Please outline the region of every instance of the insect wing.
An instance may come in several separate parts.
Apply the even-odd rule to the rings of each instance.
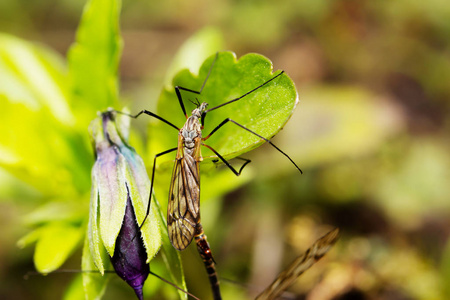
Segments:
[[[338,229],[334,229],[321,238],[316,241],[307,251],[292,262],[287,269],[286,269],[281,273],[279,275],[270,286],[265,289],[255,300],[265,300],[276,299],[284,291],[302,274],[326,254],[331,248],[337,240],[339,231]]]
[[[199,204],[200,192],[199,162],[196,158],[190,155],[184,155],[183,148],[180,144],[180,139],[176,160],[173,172],[169,194],[168,211],[168,216],[167,220],[168,224],[169,237],[172,244],[177,250],[184,250],[191,242],[195,234],[195,230],[200,218]],[[199,144],[195,146],[199,148]]]

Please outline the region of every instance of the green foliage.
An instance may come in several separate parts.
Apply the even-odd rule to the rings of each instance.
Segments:
[[[172,88],[168,86],[170,109],[156,110],[158,95],[162,81],[169,83],[180,68],[188,68],[195,75],[206,58],[221,49],[233,49],[240,55],[251,50],[270,55],[276,66],[283,67],[301,90],[301,107],[274,140],[305,172],[301,177],[282,156],[267,146],[244,156],[253,160],[238,178],[225,167],[216,168],[209,157],[201,166],[202,220],[222,277],[263,286],[260,276],[285,265],[316,237],[323,222],[342,227],[343,238],[327,259],[303,278],[291,291],[303,298],[312,298],[322,290],[334,291],[334,297],[346,297],[346,289],[357,290],[367,298],[449,299],[450,292],[446,280],[450,273],[448,231],[449,126],[450,5],[441,0],[357,1],[247,1],[124,1],[121,16],[126,44],[122,76],[125,84],[121,98],[132,99],[132,114],[145,108],[160,113],[181,128],[185,120]],[[52,1],[0,0],[0,49],[0,217],[2,229],[0,261],[7,261],[0,270],[4,275],[0,294],[12,299],[20,292],[32,298],[60,300],[62,274],[23,281],[22,274],[29,271],[29,250],[17,251],[14,244],[20,235],[19,247],[39,244],[57,226],[86,229],[91,182],[90,173],[94,160],[86,128],[98,111],[111,107],[122,109],[118,93],[117,66],[122,46],[118,23],[120,3],[116,1],[89,1],[68,60],[39,43],[50,45],[60,53],[65,53],[81,15],[83,2],[74,0]],[[132,130],[130,142],[151,169],[154,154],[176,146],[176,131],[156,119],[141,117],[131,127],[152,123],[146,142]],[[70,286],[65,299],[80,299],[84,297],[82,277],[92,277],[84,281],[90,299],[103,294],[106,279],[110,277],[115,284],[106,290],[106,297],[124,299],[121,286],[115,274],[83,273]],[[209,296],[199,256],[192,250],[194,256],[183,262],[190,290],[203,299]],[[158,157],[155,192],[164,214],[174,155]],[[206,143],[225,150],[231,158],[236,154],[221,132],[232,139],[244,132],[236,126],[229,123]],[[150,277],[145,290],[147,297],[171,298],[164,292],[178,293],[171,287]],[[210,113],[206,120],[207,126],[214,126],[226,117],[234,117],[236,102],[230,106],[231,112],[222,108]],[[151,265],[153,271],[182,286],[163,265],[164,247]],[[223,283],[223,299],[248,299],[247,290]],[[189,113],[193,107],[187,99],[210,102],[209,98],[182,92]],[[195,78],[187,88],[198,88],[204,78],[184,72],[179,77]],[[64,249],[66,257],[82,243],[73,238]],[[53,267],[61,259],[54,255],[42,259],[42,265]],[[94,269],[94,264],[84,254],[82,269]],[[41,43],[27,42],[11,35],[30,38]],[[171,55],[179,44],[181,48],[176,55]],[[192,38],[185,42],[186,35],[193,32]],[[213,155],[204,147],[206,157]],[[180,259],[174,251],[172,260]]]
[[[36,243],[34,260],[38,272],[47,273],[57,270],[80,245],[86,229],[90,186],[94,184],[92,191],[102,190],[102,181],[95,172],[92,184],[90,173],[93,157],[87,134],[87,126],[97,113],[119,103],[117,71],[122,44],[119,29],[120,1],[91,0],[86,4],[76,36],[76,40],[68,54],[68,70],[63,58],[49,49],[29,43],[7,35],[0,35],[0,78],[4,84],[0,88],[0,96],[2,100],[0,150],[0,166],[25,184],[33,187],[42,206],[24,218],[34,229],[17,243],[22,247]],[[240,101],[208,114],[206,131],[210,131],[226,117],[230,117],[243,125],[268,138],[276,134],[288,120],[296,104],[297,96],[293,82],[285,74]],[[219,56],[200,99],[208,102],[212,107],[242,95],[274,76],[271,61],[257,54],[247,55],[237,60],[232,52],[222,52]],[[228,159],[255,148],[263,142],[244,131],[236,135],[235,125],[229,124],[213,137],[210,144]],[[99,232],[113,238],[107,246],[109,253],[113,252],[118,227],[110,224],[92,224],[116,233],[110,234],[103,230],[93,230],[89,238],[96,240],[93,247],[95,253],[89,252],[88,237],[85,238],[82,260],[82,270],[95,270],[98,266],[101,273],[110,268],[105,250],[100,242]],[[159,204],[152,207],[152,215],[158,210],[159,226],[164,235],[162,256],[173,283],[187,290],[179,254],[170,244]],[[65,299],[78,299],[81,286],[87,299],[99,299],[104,293],[108,276],[88,272],[77,278],[65,295]],[[198,63],[214,51],[198,51],[199,42],[203,42],[205,50],[220,47],[220,35],[212,29],[195,37],[180,51],[178,62],[174,62],[172,72],[183,64],[184,57],[196,54]],[[205,188],[206,198],[217,198],[248,180],[251,175],[250,171],[238,181],[229,170],[218,170],[215,175],[205,177],[205,183],[223,182],[220,189]],[[157,112],[182,126],[185,120],[180,109],[172,88],[162,93]],[[200,87],[213,60],[214,55],[203,63],[198,77],[184,70],[175,76],[174,84],[196,89]],[[132,154],[125,151],[125,157],[130,163],[120,182],[130,181],[132,195],[139,196],[144,188],[148,193],[148,185],[133,181],[139,165]],[[149,262],[158,250],[161,240],[154,229],[149,236],[144,236],[149,254]],[[166,147],[170,131],[165,128],[151,136],[152,146],[157,140],[157,149]],[[137,218],[142,221],[146,207],[135,205]],[[97,214],[95,196],[91,202],[91,216],[95,221]],[[116,130],[128,136],[128,129],[119,121]],[[169,184],[158,179],[155,188],[160,190]],[[184,98],[193,100],[195,96],[183,92]],[[176,142],[176,134],[172,130],[170,143]],[[188,112],[194,107],[189,101],[185,101]],[[143,230],[156,222],[147,222]],[[179,292],[180,298],[186,299],[185,293]],[[205,175],[211,167],[201,171]],[[114,220],[121,222],[120,214]],[[191,68],[199,64],[192,61]]]
[[[63,59],[49,49],[34,45],[6,35],[0,35],[0,76],[6,84],[0,88],[0,96],[2,100],[2,128],[0,166],[39,192],[43,206],[26,218],[27,223],[37,227],[17,243],[23,247],[36,243],[34,260],[37,270],[43,273],[49,273],[59,268],[79,245],[85,231],[90,184],[90,171],[93,161],[87,134],[87,125],[97,112],[118,103],[118,87],[117,70],[121,48],[119,25],[120,1],[104,1],[92,0],[87,5],[77,35],[77,40],[69,54],[69,76],[65,69]],[[107,278],[87,272],[82,278],[87,299],[98,299],[104,292]],[[152,228],[152,233],[144,238],[149,250],[149,260],[157,253],[160,243],[160,235]],[[82,266],[84,270],[96,270],[90,251],[85,244]],[[146,185],[134,183],[130,191],[135,196],[143,191],[134,190],[137,186],[148,193],[149,185],[148,181]],[[137,210],[138,220],[143,220],[146,208],[142,205]],[[80,293],[74,288],[65,295],[69,299]],[[106,253],[98,248],[97,262]],[[129,170],[132,174],[138,165],[135,161]],[[179,257],[176,253],[169,259],[179,261]],[[149,229],[151,222],[147,222],[143,230]],[[132,175],[123,174],[130,180]],[[128,155],[129,159],[134,160],[133,155]],[[184,285],[183,278],[178,285]]]
[[[267,138],[273,137],[284,125],[291,115],[298,101],[298,97],[293,82],[287,75],[283,74],[268,84],[260,88],[236,102],[217,109],[207,114],[205,121],[204,136],[209,133],[226,118],[230,118],[253,131]],[[278,72],[273,73],[272,63],[266,58],[257,54],[248,54],[237,60],[234,54],[230,52],[219,52],[210,75],[200,96],[189,92],[181,92],[188,116],[195,107],[190,101],[208,102],[208,108],[212,108],[243,95],[254,89],[275,76]],[[224,126],[206,142],[226,159],[230,159],[261,145],[264,141],[234,124],[230,123]],[[173,88],[163,90],[158,103],[158,114],[181,128],[185,120]],[[187,70],[182,71],[174,77],[173,86],[179,86],[199,91],[207,75],[215,56],[214,54],[204,62],[199,71],[199,75],[195,76]],[[173,129],[166,125],[154,131],[157,139],[167,143],[167,149],[173,145],[176,139],[169,140],[168,136],[174,136]],[[215,154],[208,154],[204,157],[213,156]],[[210,152],[206,149],[206,153]]]
[[[86,4],[81,21],[76,34],[76,41],[70,50],[68,56],[69,72],[71,83],[72,94],[74,98],[74,105],[76,109],[88,112],[93,109],[98,110],[105,110],[106,107],[117,105],[118,95],[118,68],[122,47],[122,41],[119,30],[119,19],[120,15],[121,1],[117,0],[113,1],[107,0],[91,0]],[[89,115],[83,121],[90,120]]]

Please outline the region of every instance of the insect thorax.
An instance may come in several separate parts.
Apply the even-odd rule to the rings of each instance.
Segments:
[[[185,146],[187,152],[192,155],[192,153],[191,153],[195,146],[195,141],[196,137],[201,139],[201,126],[198,117],[195,115],[191,115],[187,120],[185,124],[181,130],[180,133],[183,139],[184,144],[184,148]]]

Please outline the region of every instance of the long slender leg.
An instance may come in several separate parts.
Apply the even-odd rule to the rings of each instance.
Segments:
[[[267,84],[283,74],[284,72],[285,71],[281,71],[280,73],[268,80],[262,84],[253,89],[237,98],[230,100],[224,103],[204,111],[201,118],[201,123],[204,127],[205,118],[208,112],[229,104],[239,100],[250,94]]]
[[[153,189],[154,177],[155,177],[156,161],[157,157],[164,155],[177,150],[179,148],[175,147],[155,155],[154,160],[152,171],[151,184],[149,198],[147,209],[145,217],[143,221],[139,227],[141,229],[145,222],[150,212],[150,207]]]
[[[233,159],[239,159],[244,161],[244,163],[241,167],[239,171],[239,175],[240,174],[245,166],[251,162],[251,160],[249,159],[244,158],[240,157],[236,157]]]
[[[201,300],[198,298],[194,295],[183,289],[179,287],[175,284],[166,279],[151,271],[148,273],[156,277],[162,281],[172,286],[181,291],[197,300]]]
[[[236,171],[233,166],[230,165],[228,161],[223,158],[219,153],[210,146],[205,144],[201,144],[204,146],[210,149],[214,154],[218,156],[221,161],[237,176],[239,176],[246,165],[252,161],[247,159],[242,158],[238,158],[247,161],[240,167],[239,171]]]
[[[206,140],[210,137],[219,129],[224,125],[229,122],[231,122],[235,124],[245,130],[253,134],[267,142],[291,161],[292,164],[302,173],[303,173],[301,170],[293,160],[284,152],[269,140],[262,136],[249,129],[233,120],[229,118],[226,118],[225,120],[220,123],[217,127],[212,130],[210,134],[203,138],[202,140]]]
[[[179,86],[175,86],[175,91],[179,102],[183,112],[187,119],[187,116],[188,118],[186,111],[182,98],[180,91],[181,90],[182,90],[196,94],[200,95],[210,75],[214,65],[218,57],[218,53],[216,53],[216,55],[210,67],[207,75],[199,91],[197,91]]]
[[[142,114],[146,114],[164,122],[169,125],[176,129],[178,131],[181,129],[177,127],[177,126],[165,119],[147,110],[143,110],[138,113],[139,114],[133,115],[120,111],[114,110],[114,112],[122,114],[130,117],[136,119]]]

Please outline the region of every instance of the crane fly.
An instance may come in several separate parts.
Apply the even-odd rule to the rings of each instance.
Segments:
[[[181,108],[186,118],[184,126],[180,128],[158,115],[147,110],[143,110],[135,115],[117,111],[135,119],[144,114],[155,118],[178,130],[178,146],[155,155],[152,171],[152,177],[150,191],[150,198],[152,193],[157,157],[176,151],[176,158],[170,185],[168,209],[168,227],[171,243],[177,250],[184,250],[191,242],[194,236],[196,227],[200,220],[200,175],[199,163],[203,160],[200,146],[205,146],[213,152],[235,175],[240,176],[242,169],[251,161],[247,159],[238,171],[214,149],[210,146],[203,143],[227,123],[232,123],[265,141],[290,160],[293,165],[302,173],[301,169],[297,165],[289,156],[269,140],[230,118],[225,119],[206,136],[202,138],[202,131],[204,127],[206,114],[214,110],[237,101],[252,93],[284,74],[284,70],[241,96],[211,108],[207,109],[208,104],[196,102],[196,108],[192,111],[191,116],[187,115],[181,94],[181,90],[200,95],[210,75],[218,56],[217,53],[210,67],[207,75],[199,91],[197,91],[179,86],[174,87]],[[148,205],[147,210],[147,217],[150,208]],[[147,220],[145,218],[142,224]]]
[[[336,228],[319,239],[304,253],[297,258],[281,273],[277,277],[264,291],[255,298],[255,300],[270,300],[278,298],[288,287],[292,285],[295,280],[319,260],[328,252],[338,239],[339,229]]]
[[[188,117],[180,91],[184,91],[200,95],[210,75],[219,53],[217,53],[210,67],[207,75],[199,91],[197,91],[179,86],[175,86],[175,92],[181,108],[186,118],[184,126],[180,128],[158,115],[147,110],[143,110],[135,115],[119,112],[136,119],[143,114],[153,117],[178,130],[178,146],[155,155],[153,165],[150,192],[150,199],[152,194],[156,163],[157,157],[176,151],[176,157],[171,180],[168,204],[167,223],[170,241],[177,250],[183,250],[191,243],[194,236],[198,236],[197,243],[199,252],[204,260],[211,283],[217,282],[213,285],[218,287],[218,280],[214,268],[214,261],[200,221],[200,173],[199,164],[203,159],[201,153],[201,146],[207,147],[238,177],[244,168],[251,160],[243,159],[245,161],[238,171],[214,149],[210,146],[203,143],[227,123],[232,123],[265,141],[290,160],[293,165],[302,173],[300,169],[290,157],[269,140],[230,118],[226,118],[207,135],[202,137],[206,114],[219,108],[237,101],[252,93],[276,79],[284,73],[283,71],[239,97],[233,99],[209,109],[207,103],[193,102],[196,107]],[[150,200],[147,209],[147,214],[141,225],[145,222],[150,210]]]

